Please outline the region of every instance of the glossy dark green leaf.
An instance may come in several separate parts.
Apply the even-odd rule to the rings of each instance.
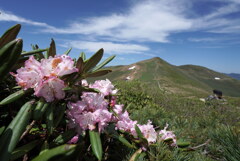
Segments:
[[[2,47],[0,49],[0,62],[1,64],[5,62],[8,58],[10,53],[15,46],[17,42],[17,39],[16,39],[12,41],[11,41]]]
[[[0,137],[1,135],[4,131],[6,127],[5,126],[1,126],[3,127],[0,127]]]
[[[63,118],[66,110],[66,104],[61,104],[63,105],[59,105],[57,106],[59,107],[55,108],[54,113],[57,113],[57,115],[55,115],[54,122],[54,126],[55,128],[58,127],[59,124]]]
[[[83,51],[80,55],[80,56],[83,60],[84,62],[86,60],[86,56],[84,52]]]
[[[93,56],[88,59],[84,65],[83,71],[86,72],[90,70],[96,66],[99,62],[101,59],[103,55],[104,50],[102,49],[101,49],[97,51]]]
[[[16,43],[13,48],[12,47],[8,54],[8,55],[4,62],[1,62],[0,72],[1,78],[0,76],[0,80],[3,80],[5,76],[5,75],[9,74],[9,73],[13,67],[13,66],[17,65],[15,64],[17,63],[22,51],[23,43],[22,39],[16,39]]]
[[[43,114],[42,111],[44,107],[45,104],[47,104],[44,99],[41,98],[37,103],[37,105],[34,110],[33,113],[33,119],[35,120],[39,120]]]
[[[51,41],[50,46],[48,52],[48,57],[52,56],[53,58],[56,54],[56,47],[55,42],[52,38]]]
[[[102,153],[103,153],[102,149],[102,145],[100,136],[99,132],[95,131],[89,131],[90,141],[92,150],[94,154],[97,158],[98,160],[102,160]]]
[[[90,88],[82,86],[78,86],[77,88],[79,91],[86,92],[90,92],[99,93],[100,91],[96,89],[92,88]]]
[[[55,105],[53,104],[51,104],[48,108],[46,112],[46,116],[47,128],[49,134],[51,135],[53,133],[54,125],[53,121],[54,115],[54,110],[53,109]]]
[[[138,138],[143,139],[144,137],[141,131],[138,126],[139,125],[135,125],[135,129],[138,136]]]
[[[91,72],[86,74],[86,78],[89,77],[97,77],[105,75],[113,71],[111,70],[97,70],[99,71]]]
[[[118,140],[128,147],[131,148],[135,148],[135,146],[134,146],[130,143],[129,143],[127,139],[126,139],[122,136],[119,135],[118,138]]]
[[[26,94],[30,92],[32,90],[20,90],[10,95],[4,99],[0,102],[0,105],[5,105],[13,102],[19,99],[25,95]]]
[[[20,110],[12,121],[6,129],[2,135],[0,139],[0,155],[1,161],[8,161],[10,158],[12,152],[19,141],[20,138],[22,134],[25,130],[29,122],[31,115],[32,107],[34,103],[34,101],[29,101],[22,106]]]
[[[67,55],[71,52],[72,48],[70,48],[65,52],[63,53],[66,55]]]
[[[60,145],[66,143],[73,137],[76,135],[76,131],[74,130],[69,130],[61,134],[55,139],[53,140],[52,144],[55,145]]]
[[[32,161],[46,161],[50,160],[54,157],[60,156],[65,154],[73,150],[75,150],[73,149],[77,146],[75,145],[62,145],[57,147],[56,147],[45,151],[33,159]]]
[[[78,73],[82,73],[84,65],[84,63],[82,57],[79,57],[76,64],[76,68],[78,69]]]
[[[47,140],[45,140],[42,145],[41,148],[39,155],[40,155],[46,151],[49,150],[49,144]]]
[[[116,55],[112,55],[114,56],[111,56],[98,65],[94,68],[93,67],[93,71],[95,71],[101,69],[103,67],[115,58]]]
[[[15,160],[24,155],[30,151],[39,144],[40,141],[38,140],[34,140],[36,141],[33,141],[29,143],[18,148],[17,148],[12,152],[11,157],[10,159],[13,160]]]
[[[190,144],[190,142],[179,139],[178,141],[177,139],[177,146],[181,148],[185,148],[189,146]]]
[[[19,24],[16,25],[10,28],[1,36],[0,41],[0,48],[2,47],[11,41],[15,39],[16,39],[17,36],[21,28],[21,25]]]
[[[39,49],[27,52],[24,52],[20,55],[23,56],[27,56],[32,55],[38,53],[44,52],[48,50],[48,48],[46,49]]]

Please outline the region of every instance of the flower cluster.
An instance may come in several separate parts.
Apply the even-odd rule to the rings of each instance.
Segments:
[[[123,105],[115,105],[114,110],[117,114],[118,115],[116,125],[116,129],[123,130],[123,131],[131,133],[132,135],[136,137],[137,135],[135,128],[135,125],[137,125],[141,131],[144,137],[147,139],[148,143],[152,143],[156,142],[157,136],[157,134],[152,124],[151,125],[152,121],[151,123],[150,119],[146,125],[143,125],[137,124],[137,121],[134,121],[130,119],[129,115],[130,114],[126,111],[123,112]]]
[[[96,127],[101,132],[108,124],[108,123],[112,121],[112,113],[110,113],[108,107],[108,103],[104,96],[106,96],[106,92],[108,94],[113,93],[113,89],[114,87],[110,82],[109,80],[103,81],[105,80],[101,81],[97,81],[93,84],[90,84],[89,87],[103,87],[103,91],[99,88],[100,93],[87,92],[83,92],[83,95],[81,96],[81,100],[78,101],[74,103],[73,102],[69,102],[68,104],[68,108],[67,115],[69,119],[69,125],[70,129],[75,127],[77,129],[78,133],[82,133],[84,131],[88,129],[93,131]],[[81,83],[87,85],[89,84],[85,81],[85,80]]]
[[[161,138],[160,139],[164,141],[171,140],[172,142],[171,146],[176,146],[177,145],[176,142],[177,142],[175,134],[174,135],[173,131],[169,131],[165,130],[167,129],[169,125],[167,123],[163,130],[160,130],[159,134]]]
[[[147,124],[143,125],[137,124],[137,121],[133,121],[129,116],[129,113],[125,110],[123,105],[116,104],[116,96],[112,96],[117,93],[117,91],[112,84],[107,78],[106,80],[96,81],[92,84],[88,84],[85,79],[81,82],[86,86],[90,86],[88,87],[93,88],[99,89],[100,93],[85,92],[84,91],[80,101],[74,102],[69,102],[68,105],[67,116],[69,120],[69,125],[68,123],[69,128],[74,128],[78,131],[78,135],[83,133],[87,130],[93,130],[97,128],[99,132],[103,132],[104,128],[111,122],[115,124],[115,129],[118,130],[130,133],[133,137],[137,138],[137,133],[135,127],[137,125],[145,138],[146,138],[149,144],[155,143],[157,139],[158,135],[153,126],[151,121],[149,120]],[[166,127],[160,131],[159,135],[161,135],[161,140],[165,140],[171,137],[176,141],[175,135],[170,131],[166,131]],[[73,138],[74,142],[77,140]],[[69,142],[73,142],[72,140]]]
[[[29,89],[30,88],[34,89],[34,94],[39,97],[44,97],[47,102],[51,102],[56,99],[60,100],[64,98],[65,94],[63,90],[62,89],[66,86],[64,81],[60,79],[60,77],[78,71],[78,69],[74,67],[74,62],[69,56],[65,55],[61,55],[61,56],[50,57],[47,59],[41,59],[41,62],[37,61],[32,55],[25,63],[25,66],[17,70],[17,74],[11,73],[15,77],[18,84],[20,86],[25,90]]]

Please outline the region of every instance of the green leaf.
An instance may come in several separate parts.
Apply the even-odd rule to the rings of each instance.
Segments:
[[[101,49],[97,51],[92,57],[87,60],[85,65],[84,66],[83,71],[86,72],[90,70],[96,66],[99,62],[101,59],[103,55],[104,50],[102,49]]]
[[[38,140],[34,140],[36,141],[33,141],[29,143],[18,148],[17,148],[12,152],[11,157],[10,159],[13,160],[17,159],[22,156],[29,152],[30,151],[39,144],[40,141]]]
[[[56,47],[55,42],[52,38],[51,40],[50,47],[48,51],[48,57],[52,56],[53,58],[56,54]]]
[[[42,153],[33,159],[32,161],[47,161],[58,156],[61,156],[71,151],[73,151],[76,146],[77,145],[65,145],[67,144],[63,145],[47,150]]]
[[[34,110],[33,113],[33,119],[35,120],[39,120],[41,118],[42,114],[41,112],[43,107],[44,107],[45,103],[46,103],[44,99],[42,97],[37,103],[37,105]]]
[[[0,62],[1,64],[5,62],[8,58],[10,53],[15,46],[18,40],[16,39],[12,41],[11,41],[3,46],[3,47],[0,48]]]
[[[78,69],[78,73],[82,73],[84,65],[84,63],[82,57],[79,57],[76,64],[76,68]]]
[[[65,52],[63,53],[66,55],[67,55],[71,52],[72,48],[70,48]]]
[[[51,103],[45,103],[42,108],[37,113],[35,113],[35,117],[40,119],[44,114],[46,112],[49,106],[51,105]],[[36,112],[36,111],[35,112]]]
[[[46,116],[47,126],[48,133],[51,135],[53,132],[54,127],[53,122],[54,112],[53,114],[53,109],[55,106],[55,104],[51,104],[50,107],[49,106],[46,112]]]
[[[93,131],[89,131],[90,141],[92,150],[94,154],[97,158],[98,160],[102,160],[102,152],[103,154],[102,149],[102,145],[100,136],[99,132]]]
[[[100,91],[96,89],[92,88],[90,88],[82,86],[78,86],[77,88],[79,91],[86,92],[90,92],[99,93]]]
[[[49,150],[49,145],[47,140],[45,140],[42,145],[41,148],[40,154],[38,155],[40,155],[46,151]]]
[[[20,138],[22,134],[25,130],[29,122],[31,115],[31,110],[34,103],[34,101],[29,101],[22,106],[20,110],[12,121],[6,129],[0,139],[0,155],[1,161],[8,161],[10,158],[12,152],[19,141]]]
[[[6,127],[5,126],[1,126],[3,127],[0,127],[0,137],[1,135],[4,131]]]
[[[137,150],[131,157],[129,161],[136,161],[139,157],[140,153],[141,155],[142,149],[141,148]]]
[[[84,62],[86,60],[86,56],[84,52],[83,51],[80,55],[80,56],[83,60]]]
[[[113,71],[111,70],[99,70],[94,72],[88,73],[87,72],[86,77],[97,77],[105,75]]]
[[[55,145],[59,145],[63,144],[67,142],[73,137],[76,135],[76,131],[74,130],[69,130],[65,132],[64,133],[59,135],[56,139],[53,140],[52,144]]]
[[[39,49],[27,52],[23,52],[21,55],[21,56],[25,56],[32,55],[37,53],[38,54],[43,54],[40,52],[44,52],[48,50],[48,48],[46,49]]]
[[[22,39],[18,39],[17,38],[16,43],[13,48],[10,49],[12,50],[10,50],[6,59],[4,62],[1,62],[0,72],[1,78],[0,76],[0,80],[4,79],[5,75],[7,75],[16,64],[17,63],[19,58],[22,51],[23,43]]]
[[[131,148],[137,148],[135,146],[128,142],[129,141],[120,135],[118,136],[118,140],[128,147]]]
[[[57,106],[59,107],[55,108],[54,113],[57,113],[57,115],[55,115],[54,122],[54,127],[56,128],[59,124],[63,118],[64,115],[66,110],[66,104],[61,104],[63,105],[59,105]]]
[[[113,55],[111,56],[95,67],[92,71],[95,71],[102,68],[103,67],[115,58],[116,55]]]
[[[10,95],[4,99],[0,102],[0,105],[5,105],[13,102],[24,96],[26,94],[30,92],[32,90],[20,90]]]
[[[145,139],[141,131],[138,126],[139,125],[135,125],[135,129],[138,136],[138,138],[143,139]]]
[[[11,41],[15,39],[16,39],[17,36],[21,28],[21,25],[19,24],[16,25],[10,28],[1,36],[0,41],[0,48],[2,47]]]
[[[190,142],[182,140],[183,139],[179,139],[178,141],[177,139],[177,146],[181,148],[185,148],[189,146],[190,144]]]

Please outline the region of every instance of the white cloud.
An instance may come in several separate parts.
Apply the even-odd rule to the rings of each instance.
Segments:
[[[134,46],[134,44],[122,44],[128,42],[169,42],[169,38],[172,34],[180,32],[197,31],[217,33],[240,33],[240,21],[237,19],[232,19],[225,17],[230,14],[235,13],[240,11],[240,0],[212,0],[215,1],[220,1],[226,3],[226,4],[220,7],[216,7],[205,16],[199,15],[192,10],[193,6],[197,0],[193,1],[185,0],[146,0],[138,1],[136,0],[131,7],[123,13],[113,13],[105,16],[91,17],[74,21],[65,27],[55,27],[42,22],[33,21],[1,10],[0,21],[13,21],[42,27],[41,32],[64,34],[76,34],[92,38],[95,41],[88,40],[88,45],[90,41],[96,45],[96,42],[103,43],[109,47],[118,46],[124,54],[127,51],[138,53],[143,51],[139,45]],[[129,47],[124,50],[122,46]],[[201,41],[212,41],[206,39]],[[110,43],[114,41],[119,43]],[[207,1],[202,2],[207,4]],[[197,39],[192,41],[198,41]],[[148,48],[145,45],[144,48]]]
[[[212,42],[220,40],[219,39],[219,38],[205,37],[203,38],[190,38],[187,40],[194,42]]]
[[[86,20],[82,20],[81,22],[77,21],[71,24],[65,28],[50,28],[43,30],[46,32],[56,33],[71,34],[80,34],[100,36],[105,36],[108,40],[127,41],[140,41],[163,42],[168,42],[168,37],[171,33],[183,31],[190,29],[191,25],[191,21],[185,18],[182,12],[180,5],[176,7],[176,1],[170,0],[164,0],[162,1],[145,1],[134,5],[130,10],[125,12],[126,13],[118,14],[114,13],[111,15],[99,17],[93,17]],[[170,3],[174,1],[175,3]]]
[[[49,27],[43,30],[45,32],[65,34],[79,34],[98,38],[100,37],[105,40],[122,42],[126,41],[145,42],[169,42],[168,37],[173,33],[189,31],[198,31],[220,33],[239,33],[240,20],[225,18],[230,14],[235,13],[240,11],[240,0],[214,0],[226,3],[225,5],[217,8],[217,7],[205,16],[198,15],[198,17],[190,18],[194,11],[190,11],[194,5],[194,1],[191,2],[187,0],[177,1],[179,0],[148,0],[146,1],[136,1],[132,7],[124,13],[113,13],[109,15],[98,17],[92,17],[79,21],[75,21],[64,28]]]
[[[139,53],[150,51],[150,50],[148,47],[140,45],[134,44],[123,44],[110,42],[106,42],[82,41],[70,41],[63,44],[60,46],[64,47],[68,47],[66,48],[72,47],[78,49],[86,50],[90,52],[95,52],[101,48],[104,48],[106,54],[116,54],[120,55],[129,54],[141,54]],[[148,55],[147,53],[146,55]]]
[[[196,18],[198,19],[193,20],[193,29],[198,31],[200,30],[208,32],[217,33],[240,33],[239,30],[240,26],[240,22],[238,18],[226,17],[231,14],[240,12],[240,0],[219,0],[217,1],[222,1],[227,3],[229,3],[221,7],[217,8],[207,15],[202,17]]]
[[[0,21],[10,21],[19,23],[23,23],[36,26],[45,27],[50,27],[48,28],[52,27],[48,25],[48,24],[40,22],[29,20],[25,18],[21,17],[18,16],[9,12],[3,11],[5,10],[0,10]]]

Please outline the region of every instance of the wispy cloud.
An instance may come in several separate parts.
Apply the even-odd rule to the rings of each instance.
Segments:
[[[0,21],[7,21],[11,22],[12,20],[12,22],[23,23],[35,26],[37,26],[51,28],[51,26],[46,23],[34,21],[21,17],[9,12],[2,10],[0,10]]]
[[[191,9],[191,5],[194,5],[194,0],[192,3],[186,0],[181,1],[175,0],[163,0],[159,1],[155,0],[150,0],[146,1],[137,1],[129,10],[124,13],[113,13],[109,15],[98,17],[92,17],[72,22],[69,26],[60,28],[51,27],[41,30],[45,32],[64,34],[80,34],[84,35],[104,38],[104,40],[124,42],[124,41],[147,42],[160,42],[164,43],[169,42],[169,37],[170,35],[178,32],[199,31],[217,33],[239,33],[240,23],[239,19],[231,19],[226,16],[240,11],[240,4],[239,0],[213,0],[216,1],[220,1],[226,3],[225,5],[213,9],[206,15],[202,16],[200,15],[194,18],[190,18],[192,13],[188,11]]]
[[[176,7],[177,2],[174,0],[174,1],[176,3],[171,3],[173,0],[165,0],[161,1],[143,1],[132,6],[132,8],[124,13],[114,13],[110,15],[99,17],[93,17],[80,21],[76,21],[72,23],[67,27],[63,28],[48,28],[42,31],[46,32],[68,34],[79,34],[100,36],[104,36],[109,39],[120,41],[136,41],[140,42],[144,41],[159,42],[168,42],[168,37],[171,33],[183,31],[188,30],[191,26],[191,21],[184,17],[181,11],[180,6]]]
[[[105,52],[109,54],[116,54],[120,55],[125,54],[141,54],[139,53],[150,51],[150,49],[146,46],[134,44],[123,44],[110,42],[106,42],[82,41],[69,41],[62,44],[60,45],[63,47],[73,47],[73,48],[85,50],[91,52],[95,52],[101,48],[104,48]]]
[[[240,23],[239,18],[228,17],[229,15],[240,12],[240,0],[215,0],[217,1],[221,1],[227,3],[221,7],[217,8],[213,10],[208,14],[202,17],[196,18],[198,19],[193,20],[193,29],[198,30],[215,33],[239,33]]]
[[[211,42],[218,41],[218,38],[206,37],[204,38],[190,38],[187,40],[194,42]]]
[[[92,38],[94,40],[86,39],[89,41],[77,41],[73,40],[68,43],[62,44],[64,46],[70,46],[83,49],[90,51],[95,51],[99,48],[104,47],[109,53],[113,53],[119,50],[119,54],[134,53],[144,53],[151,50],[147,45],[138,45],[144,42],[156,42],[165,43],[170,41],[169,37],[174,33],[183,32],[193,32],[198,31],[216,33],[240,33],[240,23],[239,19],[233,17],[229,18],[228,15],[240,12],[240,0],[212,0],[225,3],[219,7],[216,7],[203,16],[202,15],[192,16],[194,10],[189,12],[196,1],[182,0],[143,0],[141,1],[135,1],[130,8],[123,13],[112,13],[108,15],[95,17],[90,17],[83,19],[74,20],[68,25],[64,27],[55,27],[43,22],[39,22],[18,16],[12,13],[1,10],[0,21],[12,21],[31,25],[41,27],[41,32],[61,34],[72,34],[84,36]],[[205,37],[207,38],[189,38],[188,41],[201,42],[212,42],[216,40],[215,38]]]

